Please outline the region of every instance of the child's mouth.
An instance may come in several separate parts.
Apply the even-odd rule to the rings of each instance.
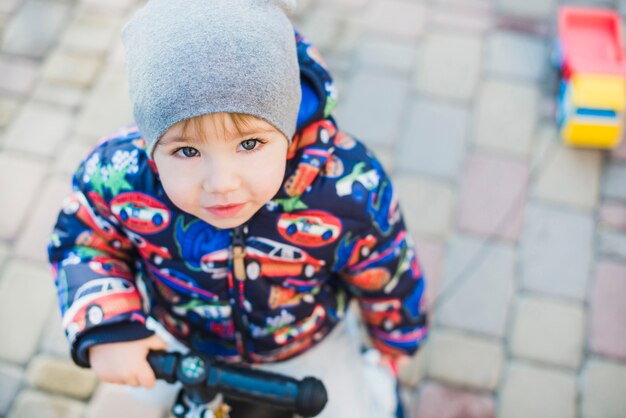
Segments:
[[[241,204],[222,205],[218,205],[210,207],[205,208],[208,212],[217,217],[232,217],[238,214],[242,210],[246,203],[239,203]]]

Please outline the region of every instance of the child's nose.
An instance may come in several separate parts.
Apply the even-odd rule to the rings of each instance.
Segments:
[[[203,183],[203,188],[207,193],[223,194],[237,190],[241,187],[241,179],[238,173],[236,166],[227,162],[220,162],[214,161],[206,171],[206,174]]]

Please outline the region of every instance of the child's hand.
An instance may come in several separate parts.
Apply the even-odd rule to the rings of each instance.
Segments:
[[[399,370],[407,365],[411,361],[411,357],[406,355],[394,356],[387,354],[381,353],[380,363],[386,366],[390,369],[394,376],[394,377],[398,377]]]
[[[143,386],[147,388],[152,388],[156,381],[155,375],[147,360],[147,355],[150,350],[165,350],[168,346],[158,335],[153,335],[147,338],[135,341],[101,344],[93,346],[89,350],[89,355],[91,367],[99,379],[109,383],[124,384],[132,386]]]

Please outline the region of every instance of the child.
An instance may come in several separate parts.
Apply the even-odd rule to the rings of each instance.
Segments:
[[[330,400],[321,417],[383,417],[368,403],[374,396],[363,384],[364,366],[357,347],[344,325],[349,302],[356,298],[372,342],[391,366],[416,351],[426,332],[426,317],[421,306],[424,282],[389,179],[377,159],[359,142],[339,130],[331,114],[337,98],[332,81],[316,49],[295,32],[286,14],[287,0],[151,0],[124,28],[130,95],[137,125],[106,139],[85,158],[74,176],[74,191],[64,203],[49,248],[65,328],[75,363],[92,369],[104,381],[151,388],[155,379],[146,359],[147,352],[168,347],[150,323],[156,323],[188,348],[230,362],[245,362],[296,376],[313,375],[325,382]]]

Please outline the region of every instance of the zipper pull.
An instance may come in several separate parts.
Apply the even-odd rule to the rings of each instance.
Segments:
[[[234,229],[233,236],[233,269],[236,280],[242,281],[246,279],[245,270],[245,264],[244,260],[245,256],[245,242],[242,231],[243,227],[240,226]]]

